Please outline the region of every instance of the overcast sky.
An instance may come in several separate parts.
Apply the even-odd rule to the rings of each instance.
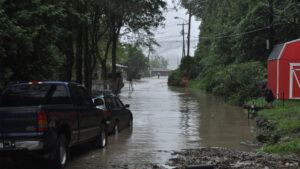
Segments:
[[[188,23],[188,17],[187,10],[183,8],[178,7],[177,11],[173,9],[174,5],[171,0],[166,0],[168,4],[168,10],[165,14],[166,19],[165,22],[165,27],[160,27],[155,33],[155,38],[161,46],[155,48],[156,52],[154,55],[164,56],[163,57],[168,60],[169,64],[168,69],[176,69],[179,63],[182,56],[182,36],[181,34],[182,26],[176,24],[181,24],[184,22]],[[197,45],[198,40],[199,30],[200,21],[196,21],[195,17],[192,17],[191,28],[191,42],[190,55],[192,56],[194,55],[194,51]],[[186,41],[187,39],[188,24],[185,27],[185,33],[186,33],[185,37]],[[177,16],[184,19],[173,19]],[[185,46],[187,54],[187,41]],[[182,20],[185,19],[186,21]]]

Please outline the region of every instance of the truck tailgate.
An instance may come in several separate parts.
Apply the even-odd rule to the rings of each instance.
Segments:
[[[31,107],[4,107],[0,108],[0,136],[5,134],[8,133],[12,134],[13,133],[35,132],[37,131],[37,112],[38,108],[37,106],[33,106]]]

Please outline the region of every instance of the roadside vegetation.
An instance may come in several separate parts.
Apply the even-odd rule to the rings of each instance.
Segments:
[[[269,109],[264,109],[258,112],[258,116],[256,120],[258,127],[256,134],[256,137],[260,139],[258,140],[264,143],[264,144],[260,150],[264,152],[280,154],[280,155],[293,154],[300,155],[300,101],[290,101],[276,100],[273,104],[273,108]],[[251,104],[255,104],[258,106],[263,106],[267,105],[266,101],[262,98],[251,100],[246,103]]]
[[[185,87],[201,89],[219,96],[223,96],[227,103],[237,105],[254,102],[260,106],[268,105],[262,97],[263,91],[262,86],[267,84],[267,60],[274,45],[297,39],[299,38],[300,32],[300,2],[287,0],[274,1],[270,0],[256,1],[247,0],[243,1],[229,0],[199,0],[195,1],[181,0],[181,4],[195,16],[201,20],[199,39],[197,47],[193,57],[185,56],[182,60],[179,68],[173,71],[169,77],[167,84],[177,86],[184,86],[182,81],[183,77],[187,77],[190,81]],[[286,101],[283,108],[283,101],[275,101],[273,109],[266,109],[259,111],[257,121],[258,125],[257,138],[264,144],[260,151],[281,154],[300,154],[300,102]]]
[[[54,81],[58,80],[65,81],[74,81],[84,84],[88,90],[91,90],[93,73],[97,69],[101,69],[101,76],[104,81],[108,78],[108,74],[112,73],[112,80],[115,81],[117,69],[116,64],[121,63],[126,64],[133,58],[126,58],[128,52],[135,53],[139,53],[141,47],[151,48],[155,44],[153,30],[163,23],[164,19],[163,13],[166,8],[166,2],[162,0],[150,0],[146,1],[126,0],[75,0],[43,1],[39,0],[29,1],[15,0],[17,1],[0,0],[0,89],[8,83],[12,83],[26,81],[42,81],[47,80]],[[121,39],[130,39],[126,43],[121,41]],[[143,59],[143,64],[150,64]]]
[[[256,1],[246,0],[242,1],[230,0],[199,0],[195,1],[181,0],[182,5],[201,21],[199,38],[197,48],[192,59],[194,61],[185,66],[181,66],[186,64],[183,58],[179,68],[173,72],[169,78],[169,85],[183,86],[181,79],[188,76],[189,82],[188,87],[199,88],[217,95],[224,96],[227,102],[233,104],[240,105],[250,98],[258,97],[262,95],[261,89],[263,84],[267,84],[267,59],[274,45],[282,43],[299,38],[300,32],[300,10],[300,2],[287,0],[274,1],[268,0]],[[269,48],[268,50],[266,42],[269,41]]]

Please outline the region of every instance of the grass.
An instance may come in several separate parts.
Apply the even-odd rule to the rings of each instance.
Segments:
[[[199,89],[204,89],[204,88],[201,82],[200,82],[196,80],[189,80],[188,84],[187,85],[188,88]]]
[[[295,154],[300,155],[300,101],[285,101],[283,105],[283,100],[276,100],[273,104],[273,109],[264,109],[258,112],[258,118],[264,118],[268,119],[270,124],[273,126],[273,130],[263,130],[259,132],[268,132],[265,134],[272,135],[280,135],[281,139],[276,144],[271,141],[263,145],[260,151],[262,151],[270,153],[274,153],[282,155],[289,154]],[[254,103],[259,106],[263,106],[267,105],[263,98],[248,101],[246,104],[250,104]]]
[[[263,145],[263,147],[258,151],[270,153],[275,153],[280,155],[293,154],[297,154],[297,152],[300,152],[300,143],[299,139],[293,139],[293,140],[285,142],[283,142],[279,144],[267,144]]]

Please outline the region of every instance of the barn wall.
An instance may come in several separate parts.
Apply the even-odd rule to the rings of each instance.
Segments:
[[[284,99],[289,99],[290,85],[290,63],[300,63],[300,60],[292,59],[288,60],[280,60],[279,67],[280,65],[279,72],[280,72],[279,75],[279,95],[281,95],[283,91],[284,93]]]
[[[288,59],[298,59],[298,63],[300,60],[300,41],[297,41],[286,45],[285,49],[281,56],[281,59],[285,60]]]
[[[282,95],[284,94],[284,99],[289,99],[289,89],[290,73],[290,68],[289,66],[290,60],[282,60],[282,58],[279,62],[279,92],[278,94],[280,99],[282,99]]]
[[[274,95],[276,96],[277,86],[277,60],[272,60],[268,62],[268,87],[272,90]]]

